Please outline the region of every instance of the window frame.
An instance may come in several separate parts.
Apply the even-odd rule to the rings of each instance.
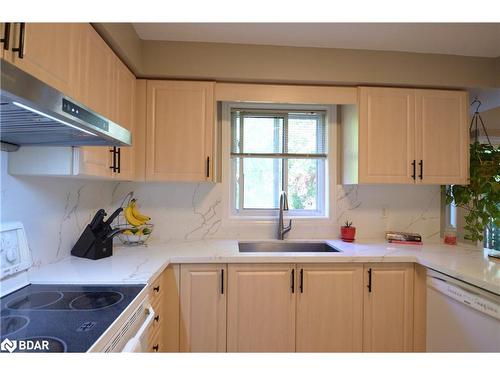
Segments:
[[[318,167],[317,204],[318,210],[289,210],[286,217],[298,219],[330,220],[331,209],[330,204],[334,191],[329,187],[334,186],[335,174],[332,167],[333,160],[332,145],[336,144],[336,133],[334,128],[336,119],[335,106],[317,105],[298,105],[243,103],[233,103],[223,102],[222,107],[222,121],[225,125],[224,133],[227,141],[222,143],[225,168],[229,177],[226,184],[228,201],[226,211],[229,219],[267,221],[276,217],[278,209],[236,208],[236,174],[233,169],[236,162],[245,158],[231,158],[231,143],[232,111],[236,109],[267,112],[275,114],[282,112],[303,112],[320,111],[325,112],[324,119],[325,123],[326,151],[326,158],[317,160],[323,160],[322,167]],[[287,169],[284,169],[283,177],[288,184]],[[287,165],[289,161],[285,159],[283,164]],[[242,205],[243,199],[239,199]],[[312,157],[307,160],[314,160]]]

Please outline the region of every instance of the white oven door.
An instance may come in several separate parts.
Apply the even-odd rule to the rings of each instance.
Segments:
[[[148,336],[149,329],[153,321],[155,314],[154,310],[150,304],[145,310],[145,318],[135,334],[131,333],[128,338],[128,340],[121,352],[147,352],[149,334]]]

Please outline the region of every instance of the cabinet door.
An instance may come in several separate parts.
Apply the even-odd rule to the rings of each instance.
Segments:
[[[417,181],[426,184],[466,184],[468,179],[469,151],[468,117],[467,112],[468,97],[466,92],[460,91],[428,90],[416,90],[416,134],[417,146],[416,153],[417,163],[423,163],[422,167],[418,165]],[[419,177],[422,171],[422,178]]]
[[[136,79],[135,102],[135,108],[133,141],[135,172],[134,180],[144,182],[146,178],[145,176],[146,154],[146,129],[147,107],[147,80]]]
[[[214,122],[214,84],[209,82],[163,81],[147,81],[147,130],[146,153],[146,179],[150,181],[206,181],[211,179],[213,174],[212,137]]]
[[[413,348],[413,294],[414,272],[413,264],[400,264],[366,264],[364,275],[365,286],[364,301],[363,350],[367,352],[411,352]]]
[[[115,61],[115,55],[109,47],[93,28],[89,23],[82,26],[82,38],[81,45],[82,61],[81,74],[82,78],[81,93],[81,97],[84,104],[103,116],[109,119],[114,119],[116,110],[114,98],[115,70],[116,66]]]
[[[100,146],[86,146],[84,147],[78,147],[74,148],[75,156],[74,160],[77,164],[75,170],[77,171],[77,175],[93,177],[107,178],[111,179],[113,177],[110,166],[112,165],[112,153],[110,152],[111,148]]]
[[[296,352],[362,352],[363,297],[363,265],[345,264],[321,264],[311,265],[306,264],[297,266],[298,278],[296,341]]]
[[[11,23],[11,33],[13,33],[11,41],[11,48],[19,48],[22,40],[23,48],[23,56],[21,57],[18,52],[11,52],[9,60],[16,66],[69,96],[76,97],[80,81],[80,77],[78,69],[79,51],[80,29],[77,24],[71,23],[24,23],[24,36],[21,35],[21,23]]]
[[[226,266],[218,264],[182,264],[181,269],[180,292],[180,352],[226,352],[226,285],[224,285],[224,274],[228,272]]]
[[[164,352],[179,352],[180,302],[180,265],[176,264],[171,264],[162,273],[164,292],[162,297],[163,301],[163,320],[161,324],[161,331],[163,335],[164,347]]]
[[[295,352],[295,295],[294,265],[268,264],[229,264],[228,295],[227,347],[229,352]]]
[[[116,109],[113,121],[130,131],[134,136],[135,94],[135,85],[136,81],[135,77],[123,63],[116,57],[115,62],[116,67],[115,70],[116,75],[115,86]],[[134,153],[134,139],[132,139],[132,146],[128,147],[120,147],[120,173],[113,173],[114,177],[121,180],[133,180],[135,176]]]
[[[0,44],[0,58],[9,60],[11,55],[11,54],[13,23],[0,23],[0,37],[3,41]]]
[[[83,103],[99,114],[109,119],[115,119],[116,109],[114,98],[115,72],[115,57],[112,51],[97,33],[90,24],[82,24],[81,28],[82,37],[81,41],[82,65],[81,69],[82,83],[80,90],[80,96]],[[102,147],[82,147],[79,149],[80,155],[79,159],[80,163],[79,174],[100,177],[112,178],[112,174],[110,166],[112,165],[112,155],[109,147]]]
[[[415,111],[414,98],[414,90],[410,89],[376,88],[361,87],[359,91],[359,183],[414,183],[412,176],[413,170],[412,163],[415,159],[414,154]]]

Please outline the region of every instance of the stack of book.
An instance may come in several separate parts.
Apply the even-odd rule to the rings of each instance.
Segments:
[[[389,243],[410,244],[422,245],[422,240],[421,235],[420,235],[416,233],[398,232],[394,231],[390,231],[386,232],[386,239]]]

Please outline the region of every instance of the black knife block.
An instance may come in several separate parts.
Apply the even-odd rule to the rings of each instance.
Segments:
[[[72,249],[70,253],[74,256],[95,260],[111,256],[113,249],[113,238],[108,238],[108,235],[101,236],[93,231],[88,224],[80,237]]]

